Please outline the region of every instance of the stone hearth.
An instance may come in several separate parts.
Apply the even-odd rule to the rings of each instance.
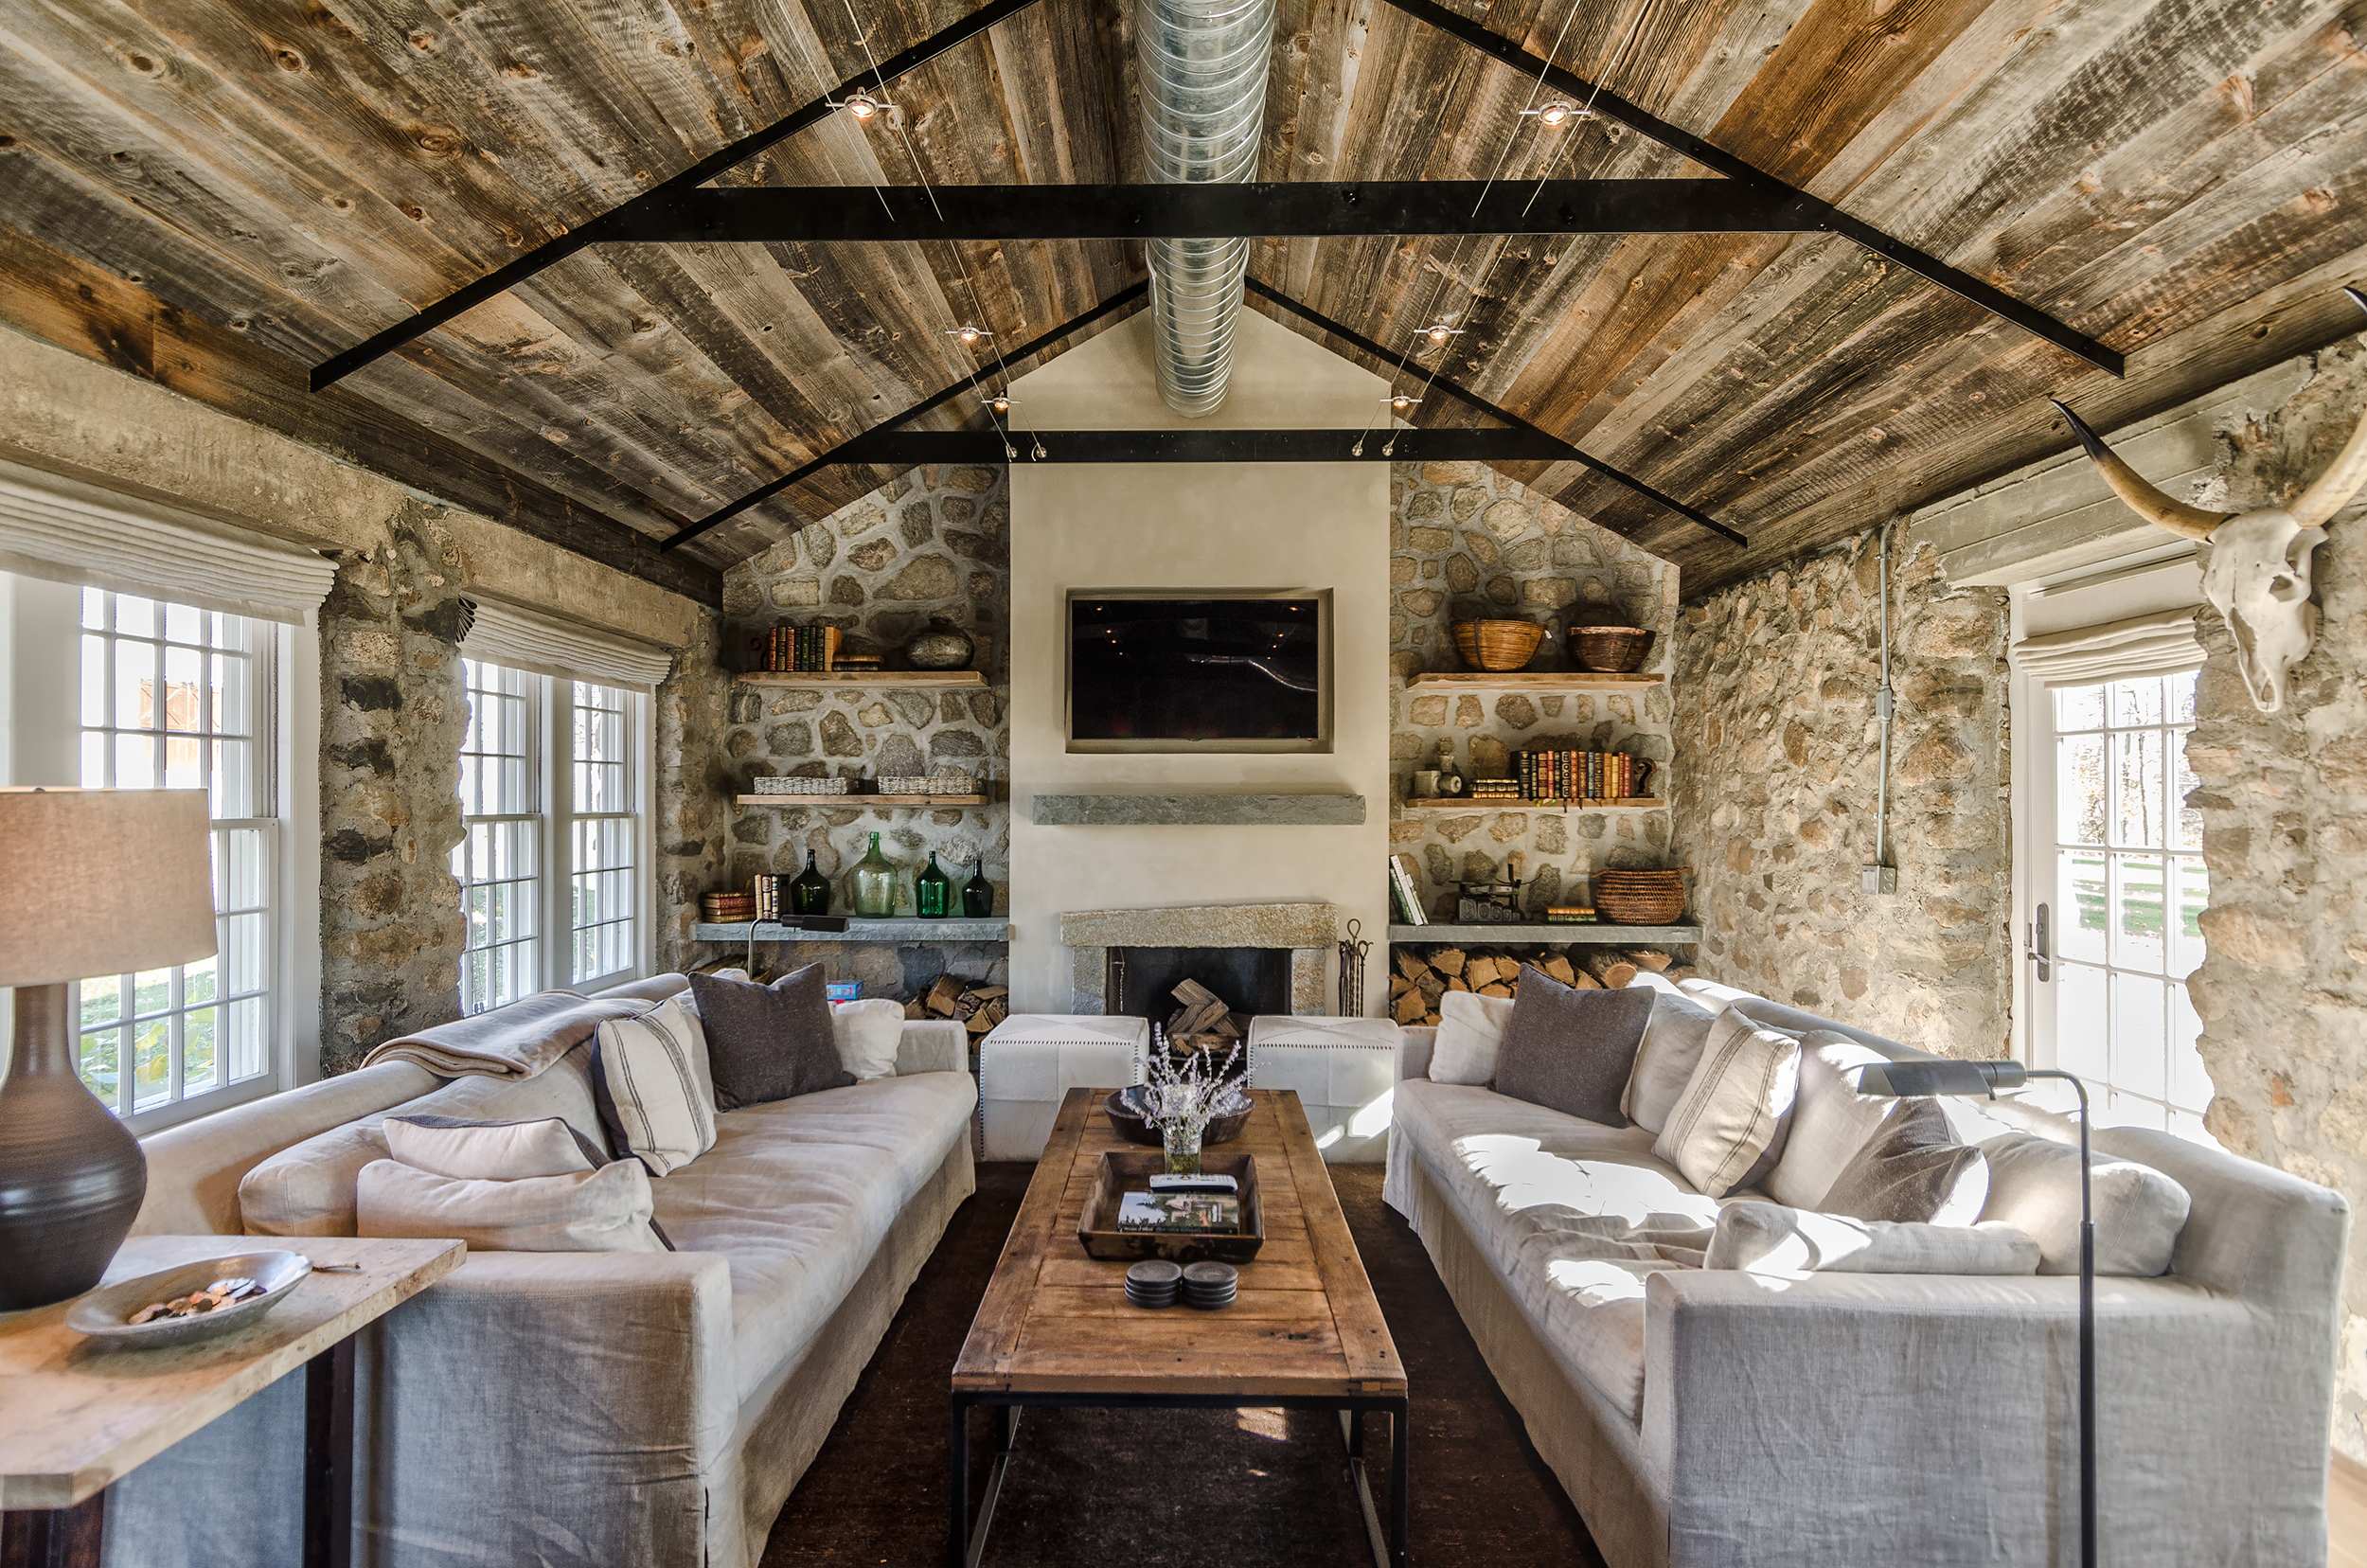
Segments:
[[[1295,1015],[1321,1015],[1330,1010],[1326,987],[1327,962],[1338,936],[1338,909],[1327,901],[1074,911],[1059,915],[1060,940],[1072,951],[1072,1012],[1095,1015],[1105,1011],[1108,955],[1112,948],[1268,948],[1290,951],[1290,1009]]]

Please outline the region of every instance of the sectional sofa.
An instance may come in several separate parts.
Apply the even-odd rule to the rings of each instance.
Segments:
[[[472,1253],[457,1271],[367,1331],[357,1364],[357,1562],[374,1568],[688,1565],[748,1568],[955,1208],[974,1188],[970,1126],[976,1096],[959,1024],[907,1023],[894,1076],[719,1114],[715,1148],[654,1185],[656,1218],[676,1250],[659,1253]],[[385,1150],[376,1124],[391,1112],[503,1120],[558,1115],[600,1143],[585,1043],[536,1077],[439,1078],[409,1062],[385,1061],[148,1139],[149,1198],[136,1224],[145,1233],[351,1234],[354,1176]],[[291,1378],[133,1473],[111,1496],[106,1560],[119,1568],[196,1568],[298,1561],[303,1380]],[[676,974],[630,989],[653,999],[686,987]]]
[[[1721,1208],[1652,1154],[1652,1130],[1601,1125],[1472,1086],[1430,1080],[1434,1030],[1408,1030],[1399,1060],[1384,1194],[1418,1233],[1504,1392],[1614,1568],[1869,1564],[2050,1564],[2077,1562],[2076,1277],[2062,1272],[2012,1275],[1753,1272],[1666,1261],[1707,1239]],[[2190,1200],[2159,1275],[2099,1280],[2102,1560],[2114,1564],[2318,1565],[2326,1556],[2325,1481],[2347,1206],[2335,1192],[2161,1131],[2116,1128],[2096,1133],[2099,1155],[2169,1176]],[[1909,1047],[1742,992],[1687,983],[1705,1007],[1738,1007],[1758,1025],[1806,1037],[1824,1029],[1883,1057],[1914,1057]],[[1944,1100],[1961,1142],[2071,1135],[2061,1118],[2010,1105]],[[2076,1230],[2076,1158],[2048,1162],[2070,1168],[2044,1229]],[[2117,1241],[2109,1212],[2100,1221],[2104,1253]],[[1800,1102],[1820,1089],[1804,1068]]]

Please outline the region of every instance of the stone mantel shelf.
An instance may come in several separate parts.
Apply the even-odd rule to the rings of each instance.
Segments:
[[[1437,923],[1418,926],[1390,925],[1387,938],[1394,945],[1435,945],[1440,944],[1634,946],[1695,945],[1700,941],[1701,929],[1699,925],[1627,926],[1595,923],[1546,924]]]
[[[1078,826],[1193,826],[1215,825],[1287,826],[1354,826],[1366,820],[1366,797],[1356,793],[1240,793],[1209,791],[1203,792],[1127,793],[1041,793],[1032,798],[1031,820],[1040,825]]]
[[[984,673],[977,670],[883,670],[874,669],[822,672],[743,672],[733,676],[737,683],[752,686],[798,689],[834,689],[856,686],[877,686],[907,689],[982,688],[988,685]]]
[[[852,918],[845,931],[820,931],[788,927],[772,922],[698,922],[692,930],[696,940],[742,944],[751,940],[771,943],[817,942],[879,942],[882,943],[953,942],[1008,943],[1013,928],[1003,919],[892,918]]]
[[[1408,691],[1493,689],[1573,692],[1605,690],[1629,690],[1664,685],[1666,676],[1654,673],[1611,673],[1567,670],[1525,670],[1518,671],[1440,671],[1416,673],[1406,678]]]

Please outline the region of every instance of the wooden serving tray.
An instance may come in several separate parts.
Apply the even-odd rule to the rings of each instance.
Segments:
[[[1254,1157],[1247,1153],[1202,1152],[1203,1173],[1233,1176],[1237,1184],[1244,1227],[1238,1233],[1120,1231],[1116,1218],[1124,1191],[1147,1187],[1149,1176],[1166,1173],[1165,1154],[1112,1151],[1101,1154],[1095,1183],[1079,1215],[1077,1238],[1090,1256],[1107,1260],[1167,1259],[1178,1263],[1207,1260],[1245,1263],[1254,1258],[1263,1244],[1264,1232]]]

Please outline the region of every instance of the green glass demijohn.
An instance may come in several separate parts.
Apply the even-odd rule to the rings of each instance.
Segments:
[[[828,914],[831,891],[829,880],[819,872],[814,851],[810,848],[804,870],[790,883],[792,911],[799,916],[820,916]]]
[[[917,877],[915,882],[915,902],[917,914],[922,918],[944,918],[950,914],[953,896],[953,885],[951,879],[938,867],[935,854],[931,852],[927,865]]]
[[[962,889],[963,913],[972,918],[986,918],[993,916],[994,891],[992,883],[984,876],[982,856],[973,862],[973,875]]]
[[[870,833],[867,852],[854,868],[854,910],[858,916],[884,918],[894,914],[897,896],[898,870],[881,852],[880,832]]]

